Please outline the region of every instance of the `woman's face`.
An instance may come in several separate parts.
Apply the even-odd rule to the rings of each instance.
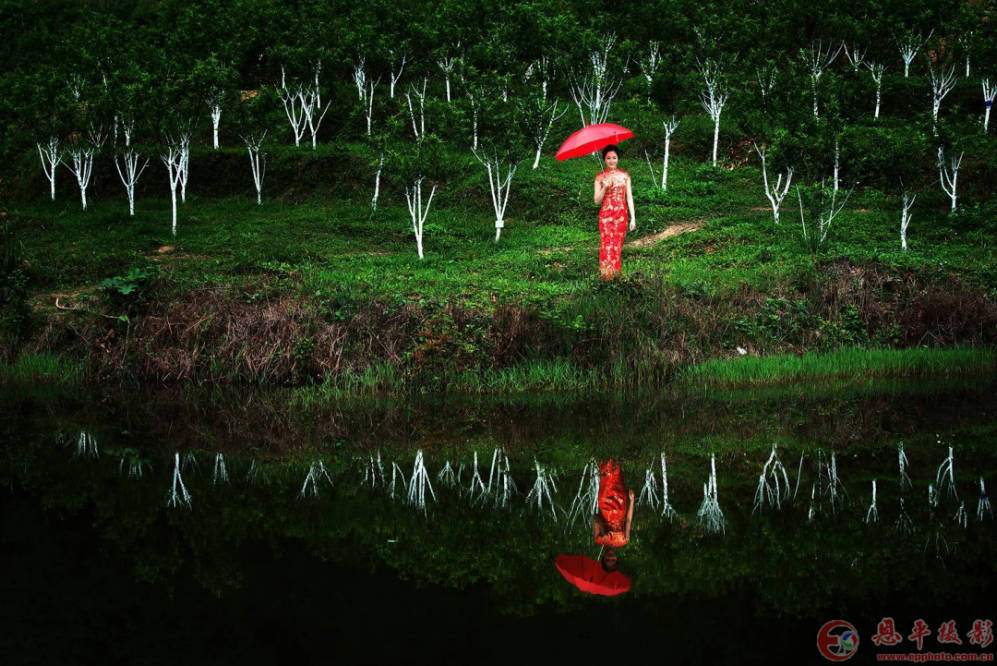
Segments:
[[[618,158],[618,154],[614,151],[609,151],[606,155],[604,159],[607,169],[615,169],[617,166]]]

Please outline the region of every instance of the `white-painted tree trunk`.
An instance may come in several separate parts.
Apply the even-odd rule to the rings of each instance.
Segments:
[[[412,124],[414,134],[417,141],[421,141],[425,133],[424,114],[424,104],[428,79],[425,77],[421,91],[413,85],[410,86],[412,93],[406,92],[406,98]],[[411,99],[411,95],[415,95],[419,102],[419,120],[417,124]]]
[[[760,148],[755,144],[753,144],[756,152],[760,157],[762,164],[762,169],[764,190],[765,194],[771,205],[775,224],[779,224],[779,213],[781,205],[790,187],[793,174],[793,167],[787,167],[785,183],[783,183],[783,174],[779,174],[774,188],[770,187],[767,175],[767,165],[766,156],[767,148]]]
[[[456,60],[453,56],[449,56],[438,59],[437,64],[443,72],[445,77],[446,95],[446,99],[447,103],[451,103],[451,75],[453,71]]]
[[[384,160],[384,154],[382,151],[379,157],[378,166],[375,177],[375,182],[373,195],[371,203],[371,207],[372,211],[376,211],[377,207],[377,202],[379,195],[379,189],[380,181]]]
[[[674,117],[669,121],[663,121],[665,132],[665,148],[663,162],[663,167],[661,183],[661,189],[667,192],[668,175],[670,156],[670,139],[672,135],[677,129],[679,123]]]
[[[317,135],[321,124],[326,114],[332,106],[328,105],[319,114],[317,106],[319,95],[319,88],[311,88],[306,89],[299,89],[299,97],[304,116],[311,135],[311,141],[313,150],[317,149]]]
[[[902,195],[902,207],[900,231],[901,248],[905,253],[908,249],[907,240],[906,236],[908,227],[911,220],[910,210],[916,200],[917,195],[905,190]]]
[[[728,92],[721,79],[723,73],[718,63],[708,58],[705,63],[699,63],[699,68],[706,86],[706,91],[701,98],[701,104],[714,122],[714,136],[712,152],[712,166],[717,166],[717,158],[720,118],[724,106],[728,97]]]
[[[834,192],[837,192],[839,188],[840,156],[839,137],[835,138],[834,156],[833,179],[833,188]]]
[[[66,151],[72,163],[63,162],[75,177],[81,193],[81,202],[83,210],[87,209],[86,191],[92,178],[94,158],[106,139],[106,135],[102,129],[91,126],[84,146],[78,141]]]
[[[354,67],[352,77],[358,92],[358,99],[362,104],[365,100],[366,85],[367,79],[365,68],[365,58],[361,56],[358,62]]]
[[[254,184],[257,194],[257,202],[259,206],[262,202],[261,197],[262,188],[265,172],[265,165],[266,155],[260,151],[268,130],[264,130],[258,134],[245,135],[242,137],[246,146],[250,161]]]
[[[189,176],[190,152],[190,145],[191,133],[188,131],[181,135],[182,163],[180,178],[181,198],[181,202],[185,203],[186,199],[186,189]]]
[[[424,208],[422,198],[422,185],[424,178],[421,176],[416,179],[411,187],[406,186],[406,198],[408,207],[412,221],[413,229],[417,245],[417,250],[420,260],[424,259],[423,246],[423,235],[424,223],[430,209],[432,198],[437,187],[434,183],[427,201]]]
[[[392,54],[392,65],[390,74],[389,97],[394,100],[395,95],[395,87],[402,74],[408,57],[407,52],[401,55],[399,67],[398,66],[397,72],[394,67],[395,61],[393,51]]]
[[[282,66],[282,83],[279,94],[286,114],[290,123],[294,137],[295,142],[295,146],[300,146],[300,139],[304,136],[308,123],[307,117],[303,109],[302,100],[304,96],[300,85],[293,91],[287,88],[283,73],[284,70]]]
[[[995,98],[997,95],[997,82],[992,83],[989,79],[984,79],[982,82],[982,86],[984,101],[985,112],[984,113],[983,123],[984,133],[988,133],[988,127],[991,109]]]
[[[649,47],[648,55],[640,60],[638,64],[645,79],[647,90],[647,100],[649,103],[651,90],[654,78],[660,66],[661,61],[660,54],[660,43],[657,41],[651,41]]]
[[[880,113],[882,80],[886,68],[884,65],[872,62],[866,62],[866,66],[869,70],[876,87],[876,103],[875,107],[874,118],[878,120]]]
[[[951,65],[946,69],[936,72],[934,66],[929,66],[929,72],[931,81],[932,93],[932,109],[933,131],[934,135],[938,136],[937,126],[938,116],[941,102],[955,86],[956,80],[955,66]]]
[[[211,107],[211,115],[213,131],[213,148],[217,150],[219,147],[219,128],[222,109],[220,105]]]
[[[583,127],[592,124],[606,123],[611,103],[621,88],[623,79],[613,80],[608,75],[608,55],[617,40],[615,34],[603,35],[603,47],[601,51],[590,52],[591,69],[582,76],[569,72],[569,85],[572,98],[578,109]]]
[[[376,85],[379,83],[380,77],[375,81],[369,81],[368,88],[366,95],[367,101],[365,112],[366,118],[366,126],[367,136],[371,136],[372,132],[373,99]]]
[[[825,48],[821,40],[812,44],[809,49],[800,49],[800,55],[805,65],[809,70],[812,93],[813,113],[815,119],[819,119],[818,100],[818,84],[823,73],[833,62],[842,49],[842,44],[832,53],[830,44]]]
[[[536,107],[534,111],[537,115],[536,121],[533,125],[533,138],[536,150],[532,168],[536,169],[539,164],[543,146],[549,135],[554,123],[567,112],[568,106],[559,111],[559,103],[556,99],[551,105],[546,105],[545,99],[536,100]],[[475,139],[473,148],[476,148],[476,125],[475,128]]]
[[[129,206],[129,215],[134,216],[135,187],[142,173],[149,164],[148,158],[143,165],[139,168],[140,155],[128,146],[120,155],[121,164],[119,164],[119,156],[114,156],[114,164],[121,180],[126,190]]]
[[[182,139],[174,138],[170,137],[167,141],[166,152],[160,155],[161,159],[168,171],[169,182],[171,191],[171,201],[172,219],[171,232],[174,237],[176,236],[177,220],[177,188],[181,179],[183,156]]]
[[[960,153],[959,158],[950,158],[947,168],[945,164],[943,147],[938,147],[938,159],[939,179],[941,187],[946,194],[950,197],[951,205],[950,211],[955,212],[957,205],[957,183],[958,173],[964,153]]]
[[[48,141],[44,145],[38,141],[37,146],[44,173],[50,184],[50,197],[53,202],[55,200],[56,178],[57,167],[62,161],[64,154],[63,148],[58,137],[54,135],[49,137]]]
[[[496,233],[495,242],[499,241],[502,228],[504,227],[504,212],[506,208],[510,191],[511,181],[519,165],[512,163],[504,163],[496,156],[484,157],[475,151],[473,155],[485,166],[488,176],[493,207],[496,217],[495,223]]]

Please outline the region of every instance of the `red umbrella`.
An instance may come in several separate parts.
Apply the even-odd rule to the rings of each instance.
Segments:
[[[600,562],[582,555],[571,555],[559,554],[556,559],[555,565],[564,578],[584,592],[608,596],[618,595],[629,590],[631,586],[631,579],[618,571],[608,572],[604,570]]]
[[[603,123],[587,126],[577,131],[568,137],[561,146],[555,156],[560,161],[592,153],[608,145],[618,143],[626,139],[633,138],[633,133],[625,127],[610,123]]]

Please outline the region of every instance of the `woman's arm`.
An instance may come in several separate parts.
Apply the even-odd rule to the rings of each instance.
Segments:
[[[626,193],[628,202],[630,217],[630,231],[634,231],[636,227],[635,212],[634,202],[633,198],[631,180],[630,176],[628,174],[626,181]]]
[[[625,528],[625,539],[629,542],[631,530],[631,527],[634,509],[634,493],[631,489],[629,492],[629,500]]]
[[[606,185],[603,179],[597,176],[594,185],[594,202],[597,204],[601,204],[606,193]]]

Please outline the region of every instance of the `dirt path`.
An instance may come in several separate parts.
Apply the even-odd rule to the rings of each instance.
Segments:
[[[705,224],[705,221],[697,220],[698,221],[680,222],[672,224],[663,231],[625,243],[625,247],[647,247],[656,244],[666,238],[680,234],[697,230]]]

